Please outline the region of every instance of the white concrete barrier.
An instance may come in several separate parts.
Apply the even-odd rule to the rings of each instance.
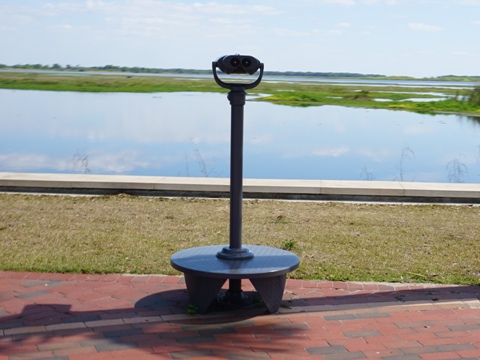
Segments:
[[[301,180],[244,179],[243,190],[245,197],[325,200],[393,201],[447,202],[480,203],[480,184],[446,183],[433,183],[385,181]],[[227,197],[229,192],[229,178],[143,176],[111,175],[73,174],[19,173],[0,172],[0,191],[9,192],[77,193],[96,193],[100,194],[125,193],[164,196],[202,196]]]

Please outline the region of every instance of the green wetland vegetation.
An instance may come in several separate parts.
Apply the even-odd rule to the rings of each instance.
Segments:
[[[390,92],[383,90],[354,90],[337,87],[333,87],[322,91],[291,91],[278,93],[262,98],[261,100],[283,105],[298,106],[308,106],[331,105],[377,109],[400,110],[431,114],[438,113],[452,113],[473,116],[480,116],[480,104],[464,99],[469,97],[471,91],[462,91],[462,95],[444,95],[439,99],[438,95],[428,94],[429,90],[419,89],[422,93],[413,93],[409,88],[409,91],[401,90],[403,92]],[[480,93],[480,89],[476,90]]]
[[[437,87],[419,87],[399,85],[380,86],[363,84],[320,83],[311,81],[306,76],[305,81],[286,82],[270,81],[266,79],[257,87],[249,92],[264,95],[257,101],[266,101],[280,105],[297,106],[312,106],[331,105],[377,109],[398,110],[432,114],[439,113],[451,113],[472,116],[480,116],[480,86],[472,89],[460,87],[443,88]],[[223,92],[227,91],[219,87],[212,78],[195,78],[172,76],[141,76],[133,74],[100,74],[80,72],[76,73],[18,72],[0,72],[0,88],[11,89],[62,91],[107,92]]]

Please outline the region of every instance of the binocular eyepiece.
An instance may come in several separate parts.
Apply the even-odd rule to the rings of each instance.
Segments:
[[[261,65],[260,61],[252,56],[244,55],[237,55],[226,55],[220,58],[216,61],[216,65],[223,73],[228,74],[247,74],[252,75],[257,72]]]

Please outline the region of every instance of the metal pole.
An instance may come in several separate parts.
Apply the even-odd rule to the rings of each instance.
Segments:
[[[242,247],[242,211],[243,189],[243,141],[244,119],[244,107],[246,100],[246,93],[244,85],[232,85],[228,94],[228,98],[231,105],[231,133],[230,176],[230,242],[228,247],[224,247],[221,251],[217,253],[217,257],[229,260],[240,260],[253,258],[255,255],[246,248]]]
[[[242,249],[242,211],[243,189],[243,143],[244,121],[244,108],[246,96],[245,88],[242,86],[232,88],[228,95],[231,106],[231,128],[230,181],[230,250]]]

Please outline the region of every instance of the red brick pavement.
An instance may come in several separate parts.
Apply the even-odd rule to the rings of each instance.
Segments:
[[[35,359],[69,360],[132,359],[140,360],[157,359],[358,359],[364,358],[388,360],[403,359],[480,359],[480,286],[466,286],[391,284],[288,280],[284,296],[284,305],[277,314],[266,314],[261,302],[246,309],[229,311],[212,308],[207,315],[188,315],[188,300],[182,276],[86,275],[0,272],[0,360]],[[254,291],[246,280],[243,286],[244,291]]]

